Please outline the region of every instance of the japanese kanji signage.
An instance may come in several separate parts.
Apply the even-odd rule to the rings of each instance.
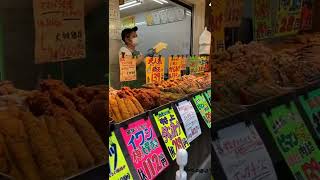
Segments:
[[[263,39],[272,37],[273,33],[272,23],[271,6],[271,1],[269,0],[252,0],[254,9],[253,14],[254,12],[253,19],[253,25],[254,39],[257,40],[261,40]]]
[[[119,57],[120,74],[120,82],[129,81],[137,80],[135,79],[137,78],[136,71],[136,59],[130,56]]]
[[[224,51],[225,47],[224,28],[225,27],[224,22],[224,16],[225,4],[225,0],[216,0],[212,2],[212,11],[211,11],[213,19],[213,26],[212,24],[213,33],[212,31],[213,42],[212,47],[213,45],[213,53],[220,53]]]
[[[188,61],[189,66],[190,74],[194,75],[198,73],[198,67],[199,61],[197,57],[198,56],[189,56]]]
[[[211,102],[211,89],[210,89],[205,92],[204,93],[204,94],[210,104]]]
[[[179,79],[181,76],[181,67],[182,61],[181,63],[182,58],[179,56],[170,56],[169,59],[169,64],[168,69],[169,79]]]
[[[145,120],[144,118],[133,123],[129,124],[127,129],[121,128],[120,129],[123,138],[134,166],[141,180],[150,180],[155,179],[155,177],[167,167],[169,166],[169,162],[167,160],[158,140],[155,132],[152,126],[150,119]]]
[[[226,7],[224,15],[225,27],[231,28],[236,27],[240,27],[241,21],[243,14],[243,8],[244,0],[225,0],[226,2]]]
[[[211,128],[211,109],[208,103],[203,94],[200,94],[193,97],[193,100],[202,117],[206,123],[209,128]]]
[[[181,70],[186,70],[187,64],[187,56],[180,56],[181,62]]]
[[[277,14],[277,18],[275,36],[280,36],[289,35],[297,33],[300,29],[301,25],[301,16],[302,4],[302,0],[277,0],[279,1]]]
[[[254,126],[248,126],[242,122],[225,128],[217,132],[218,139],[213,141],[214,150],[219,158],[222,167],[228,180],[257,180],[255,179],[264,180],[277,180],[277,178],[271,159],[263,142],[256,130]]]
[[[56,0],[33,0],[35,29],[35,63],[38,64],[52,62],[64,61],[74,59],[78,59],[85,58],[86,54],[85,47],[85,36],[84,13],[84,0],[66,0],[62,1]]]
[[[199,58],[198,56],[199,63],[196,65],[198,65],[197,68],[197,73],[199,74],[203,74],[205,71],[206,65],[210,64],[209,63],[209,56],[200,56]]]
[[[197,115],[190,101],[186,100],[181,102],[176,106],[182,120],[186,133],[188,140],[189,144],[190,143],[199,136],[201,135],[201,130],[200,125],[198,120]]]
[[[308,117],[308,119],[311,123],[314,130],[317,135],[318,139],[320,139],[320,89],[318,89],[308,93],[306,96],[300,96],[299,98],[300,102]]]
[[[133,179],[124,156],[117,139],[114,132],[111,132],[111,136],[109,138],[109,179],[112,180],[126,179],[129,180]]]
[[[165,61],[164,57],[147,57],[146,60],[146,82],[147,84],[152,83],[160,82],[164,80],[164,65]]]
[[[298,111],[296,106],[292,100],[289,105],[282,105],[275,107],[271,109],[271,114],[262,113],[262,116],[268,129],[271,133],[281,153],[296,179],[298,180],[303,179],[319,179],[320,177],[319,171],[320,167],[319,160],[320,162],[320,152]]]
[[[172,159],[173,160],[175,160],[177,151],[179,149],[186,149],[190,146],[187,139],[185,135],[174,111],[172,108],[167,108],[160,111],[156,114],[153,114],[155,120],[158,128],[161,134],[163,140]]]

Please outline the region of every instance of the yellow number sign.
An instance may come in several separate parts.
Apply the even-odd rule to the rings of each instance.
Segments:
[[[155,83],[156,83],[160,82],[164,80],[164,65],[165,61],[164,57],[147,57],[146,60],[146,84]]]

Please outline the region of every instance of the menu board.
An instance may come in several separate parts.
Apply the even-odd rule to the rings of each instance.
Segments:
[[[135,59],[130,56],[124,56],[126,57],[121,57],[119,58],[120,74],[120,82],[131,81],[136,80],[137,77],[136,72],[136,59]]]
[[[181,77],[181,60],[183,60],[179,57],[181,56],[170,56],[169,59],[169,64],[168,69],[169,79],[177,79]]]
[[[301,30],[311,30],[312,28],[312,19],[313,13],[312,15],[313,7],[313,0],[303,0],[301,15]]]
[[[311,123],[314,130],[317,135],[318,139],[320,139],[320,89],[318,89],[311,92],[310,92],[305,96],[300,96],[299,99],[302,106],[308,117],[308,119]]]
[[[147,84],[152,83],[160,82],[164,80],[164,65],[165,61],[164,57],[147,57],[146,60],[146,82]]]
[[[225,21],[225,27],[232,28],[236,27],[240,27],[241,21],[243,14],[243,10],[244,0],[225,0],[226,2],[226,7],[224,15]]]
[[[85,47],[85,35],[84,12],[84,0],[49,1],[47,0],[33,0],[34,17],[35,31],[35,63],[38,64],[52,62],[56,62],[69,60],[74,59],[80,59],[85,58],[86,54]]]
[[[136,121],[133,123],[129,124],[127,129],[120,128],[121,133],[125,143],[133,164],[141,180],[151,180],[156,178],[158,174],[162,172],[165,168],[169,166],[169,162],[168,162],[157,138],[157,136],[152,126],[150,119],[148,118],[147,120],[143,119]]]
[[[220,161],[221,165],[228,180],[257,180],[255,179],[264,180],[277,180],[277,178],[271,159],[263,142],[253,125],[247,127],[245,123],[239,123],[232,126],[222,129],[217,132],[218,139],[213,142],[214,149]]]
[[[209,128],[211,128],[211,109],[207,101],[203,95],[201,94],[199,94],[194,97],[193,96],[193,100],[196,106],[202,117],[206,123]]]
[[[262,113],[262,116],[268,129],[272,135],[277,145],[277,146],[296,179],[298,180],[303,179],[320,179],[319,171],[320,165],[319,163],[320,159],[320,152],[308,130],[298,111],[296,106],[292,100],[289,105],[282,105],[275,107],[271,110],[271,114]]]
[[[133,178],[128,167],[127,163],[125,159],[122,151],[118,141],[116,137],[114,132],[111,132],[111,136],[109,138],[109,164],[108,162],[109,168],[109,179],[111,180],[128,179],[126,180],[133,179]]]
[[[301,18],[302,0],[279,0],[276,22],[276,29],[275,36],[280,36],[291,35],[296,33],[300,30],[301,24]]]
[[[260,40],[272,37],[273,30],[272,25],[271,5],[271,1],[269,0],[253,0],[253,5],[254,9],[253,14],[254,12],[253,19],[253,25],[254,39],[256,40]]]
[[[195,111],[190,101],[186,100],[185,101],[179,102],[177,106],[176,106],[183,123],[184,127],[188,140],[189,144],[190,143],[199,136],[201,135],[201,130],[199,122]]]
[[[153,116],[156,122],[158,128],[161,134],[163,140],[166,146],[172,160],[176,159],[177,150],[180,149],[187,149],[190,145],[185,135],[174,111],[172,108],[167,108],[160,111],[155,114],[153,114]]]
[[[212,16],[213,22],[212,27],[213,31],[212,34],[213,40],[212,38],[213,43],[213,47],[212,49],[213,53],[220,53],[224,51],[225,49],[225,43],[224,38],[225,40],[224,33],[224,26],[225,28],[224,21],[224,16],[225,4],[225,0],[215,0],[217,1],[213,2],[211,7],[212,9],[211,14],[212,12]]]

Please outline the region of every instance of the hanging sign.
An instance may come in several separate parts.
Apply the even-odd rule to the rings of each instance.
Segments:
[[[241,21],[243,14],[243,8],[244,0],[225,0],[226,2],[225,8],[226,7],[224,15],[225,27],[232,28],[236,27],[240,27]]]
[[[160,82],[164,80],[164,65],[165,61],[164,57],[147,57],[146,60],[146,82],[147,84],[152,83],[156,83]]]
[[[52,62],[56,62],[69,60],[76,59],[81,59],[85,58],[86,54],[85,47],[85,36],[84,13],[84,0],[51,1],[45,0],[33,0],[34,17],[35,27],[35,63],[38,64]]]
[[[129,16],[121,19],[122,29],[128,28],[132,28],[136,26],[136,23],[135,16]]]
[[[276,29],[275,36],[280,36],[291,35],[296,33],[300,30],[301,24],[301,16],[302,4],[302,0],[279,0],[277,15],[277,20],[276,25],[277,23]]]
[[[119,57],[120,76],[120,82],[131,81],[132,81],[136,80],[137,76],[136,71],[136,59],[130,56]]]
[[[170,56],[169,59],[169,64],[168,69],[169,79],[179,79],[181,76],[181,60],[180,56]]]
[[[202,94],[199,94],[194,97],[193,96],[193,100],[196,106],[202,117],[206,123],[209,128],[211,128],[211,109],[205,98]]]
[[[212,44],[213,46],[212,50],[214,54],[223,52],[225,49],[224,26],[225,28],[224,19],[225,1],[226,0],[217,0],[213,2],[212,3],[212,7],[211,5],[212,11],[211,10],[213,22],[212,27],[213,31],[212,34],[212,38],[213,42]]]
[[[201,130],[199,122],[195,111],[190,101],[186,100],[185,101],[179,102],[177,106],[176,106],[183,123],[184,127],[188,140],[189,144],[190,143],[199,136],[201,135]]]
[[[313,128],[317,135],[318,139],[320,139],[320,89],[318,89],[311,92],[310,92],[305,96],[300,96],[299,99],[302,106],[308,117],[308,119],[311,123]]]
[[[313,8],[313,0],[303,0],[301,15],[301,30],[305,31],[306,30],[311,30],[312,28],[312,20],[313,12],[312,14]]]
[[[320,177],[319,171],[320,167],[319,160],[320,162],[320,152],[317,146],[307,128],[298,111],[296,106],[292,100],[289,107],[285,105],[278,106],[272,109],[270,116],[263,112],[262,116],[278,147],[281,153],[296,179],[298,180],[303,179],[319,179]]]
[[[189,148],[190,145],[185,135],[174,111],[172,108],[167,108],[165,109],[160,111],[155,114],[153,114],[153,116],[156,122],[158,128],[161,134],[163,140],[172,159],[173,160],[177,159],[176,158],[177,150],[180,149],[185,149]]]
[[[260,40],[272,37],[273,31],[272,24],[271,5],[271,1],[269,0],[253,0],[253,5],[254,9],[253,14],[254,12],[253,19],[253,25],[254,39],[256,40]]]
[[[247,127],[245,123],[239,123],[232,126],[223,129],[218,131],[217,135],[218,139],[213,142],[214,149],[220,161],[225,174],[228,180],[257,180],[255,179],[264,180],[277,180],[277,178],[271,159],[263,142],[253,125]]]
[[[112,180],[126,179],[129,180],[133,179],[122,151],[118,141],[116,137],[114,132],[111,132],[111,136],[109,138],[109,161],[108,166],[109,164],[109,179]]]
[[[148,118],[147,120],[143,119],[136,121],[133,123],[129,124],[127,129],[120,128],[121,133],[124,140],[133,164],[141,180],[151,180],[156,178],[158,174],[160,174],[165,168],[169,166],[169,162],[168,162],[157,138],[157,136],[152,126],[150,119]]]

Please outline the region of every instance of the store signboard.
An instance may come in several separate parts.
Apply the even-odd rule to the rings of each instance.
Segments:
[[[135,16],[129,16],[121,19],[122,29],[128,28],[132,28],[136,26],[135,23],[136,25],[136,21]]]
[[[240,27],[241,21],[243,14],[243,12],[244,0],[225,0],[226,2],[224,17],[225,23],[225,27],[232,28],[236,27]]]
[[[319,89],[312,91],[305,95],[299,97],[299,100],[302,106],[308,117],[308,119],[311,123],[314,130],[317,135],[318,139],[320,139],[320,89]]]
[[[185,11],[183,8],[177,7],[173,7],[175,8],[169,8],[152,11],[145,14],[145,18],[148,26],[163,24],[171,23],[180,21],[184,20],[186,16]]]
[[[82,59],[86,57],[86,51],[84,15],[84,0],[72,0],[55,2],[44,0],[33,0],[34,19],[35,29],[35,63],[38,64],[52,62],[56,62],[69,60],[76,59]]]
[[[111,132],[111,136],[109,138],[109,164],[108,162],[109,168],[109,179],[111,180],[128,179],[133,179],[122,151],[118,141],[116,137],[114,132]]]
[[[213,53],[220,53],[224,51],[225,49],[224,26],[225,28],[224,19],[224,15],[225,5],[225,0],[217,0],[211,3],[213,4],[211,5],[212,9],[211,14],[212,12],[213,22],[212,26],[213,32],[212,31],[213,42],[213,47],[212,49]]]
[[[184,127],[188,140],[189,144],[190,143],[199,136],[201,135],[201,130],[199,122],[195,111],[190,101],[186,100],[185,101],[179,102],[176,106],[183,123]]]
[[[303,0],[301,15],[301,30],[305,31],[306,30],[311,30],[312,28],[312,20],[313,12],[312,14],[313,8],[313,1],[315,0]]]
[[[190,144],[189,144],[185,134],[183,131],[178,119],[173,109],[171,108],[167,108],[160,111],[153,115],[154,118],[163,140],[166,146],[172,160],[176,159],[177,150],[180,149],[185,149],[189,148]]]
[[[164,57],[147,57],[145,63],[146,61],[146,82],[147,84],[160,82],[164,80],[164,65],[165,61]]]
[[[303,179],[319,179],[320,177],[319,171],[320,167],[319,160],[320,162],[320,152],[316,144],[308,130],[301,116],[298,111],[296,106],[292,100],[289,105],[282,105],[275,107],[271,109],[271,114],[263,113],[262,116],[278,147],[281,153],[296,179],[298,180]]]
[[[248,126],[242,122],[218,131],[217,134],[217,139],[213,141],[214,150],[216,153],[226,176],[228,180],[254,180],[258,179],[263,180],[277,180],[277,178],[271,159],[263,142],[253,125]]]
[[[181,76],[181,64],[182,64],[180,56],[170,56],[169,58],[169,62],[168,69],[169,79],[179,79]]]
[[[273,33],[272,23],[271,2],[270,0],[253,0],[253,9],[254,7],[253,16],[253,25],[254,39],[256,40],[260,40],[272,37]]]
[[[206,123],[209,128],[211,128],[211,109],[208,103],[203,94],[199,94],[195,96],[194,95],[193,100],[196,106],[202,117]]]
[[[279,0],[276,21],[276,27],[275,36],[283,36],[295,34],[300,30],[301,24],[301,16],[302,4],[302,0]]]
[[[120,76],[120,82],[132,81],[136,80],[137,76],[136,71],[136,58],[134,58],[130,56],[119,57]]]
[[[165,155],[161,147],[156,134],[151,123],[149,117],[147,120],[143,119],[138,120],[128,125],[128,128],[124,129],[125,128],[120,128],[121,133],[125,143],[133,164],[141,180],[151,180],[156,178],[158,174],[165,170],[169,165],[169,163],[165,156]]]

